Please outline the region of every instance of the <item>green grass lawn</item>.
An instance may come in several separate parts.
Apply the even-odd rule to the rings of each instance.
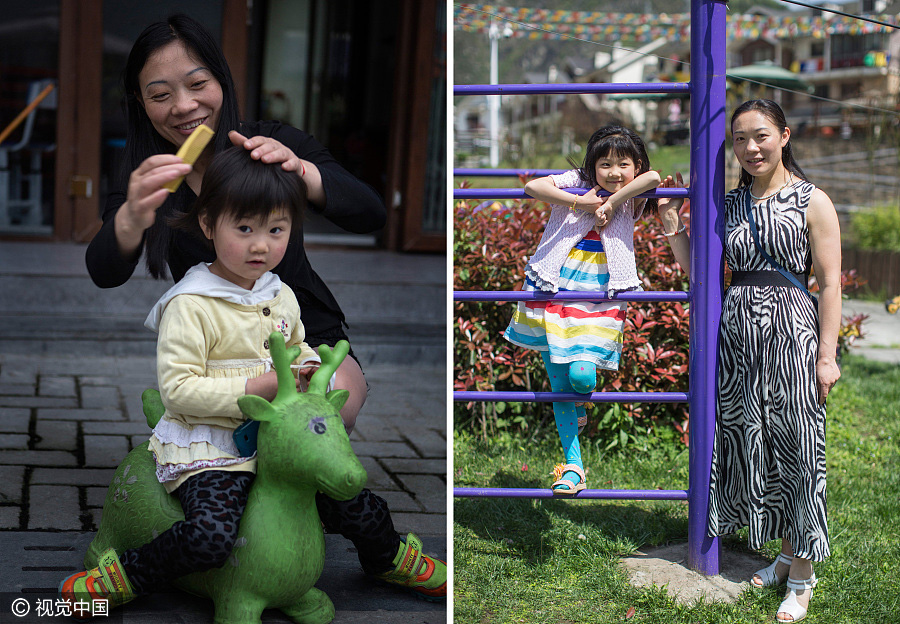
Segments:
[[[785,589],[746,590],[735,604],[700,602],[690,606],[677,605],[662,589],[637,589],[628,585],[617,561],[641,548],[687,540],[687,505],[680,502],[599,501],[496,499],[456,499],[454,506],[454,622],[461,624],[527,623],[595,623],[624,621],[631,606],[636,612],[627,622],[704,624],[773,622]],[[843,376],[829,399],[827,436],[829,525],[832,557],[815,567],[819,581],[806,622],[831,624],[900,622],[900,367],[849,356],[844,359]],[[562,458],[558,440],[526,441],[506,436],[486,444],[459,430],[455,434],[455,487],[549,487],[551,466]],[[588,440],[582,443],[589,488],[686,489],[688,452],[646,440],[618,454],[605,454]],[[726,549],[746,550],[746,532],[722,540]],[[777,555],[778,541],[766,546],[767,556]]]

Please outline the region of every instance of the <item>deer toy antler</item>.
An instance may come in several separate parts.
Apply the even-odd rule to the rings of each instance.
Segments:
[[[283,402],[296,393],[295,381],[290,366],[300,353],[300,347],[296,346],[286,348],[283,335],[279,332],[273,332],[269,338],[270,351],[278,381],[278,391],[272,404]],[[319,346],[318,352],[322,361],[321,365],[311,378],[307,392],[325,396],[328,383],[330,379],[349,352],[349,343],[345,340],[340,340],[332,351],[325,343]]]
[[[326,394],[327,386],[330,379],[349,352],[349,343],[345,340],[338,341],[333,350],[324,344],[320,345],[318,351],[320,357],[322,361],[320,368],[315,372],[309,384],[308,392],[324,395]]]
[[[270,351],[278,382],[278,388],[276,396],[272,403],[279,403],[283,402],[296,393],[296,384],[290,366],[293,361],[299,356],[301,350],[299,346],[286,347],[283,335],[279,332],[272,332],[269,337]]]

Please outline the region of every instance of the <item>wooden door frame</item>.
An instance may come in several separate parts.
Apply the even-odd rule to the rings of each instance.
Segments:
[[[425,165],[427,161],[427,142],[432,83],[434,68],[435,23],[439,0],[404,0],[402,7],[390,143],[390,159],[386,201],[388,212],[385,245],[392,250],[424,252],[446,252],[447,233],[422,232],[423,203],[425,187]]]
[[[53,240],[71,240],[82,242],[90,240],[99,228],[97,193],[100,177],[101,139],[101,112],[99,92],[102,81],[102,42],[103,17],[102,0],[84,0],[79,2],[65,1],[60,2],[59,78],[59,96],[57,114],[57,147],[54,204]],[[71,184],[74,176],[83,176],[91,181],[91,194],[86,197],[74,197],[71,192]]]

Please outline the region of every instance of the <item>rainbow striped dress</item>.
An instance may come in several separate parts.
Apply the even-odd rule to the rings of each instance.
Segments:
[[[518,346],[543,352],[549,351],[551,361],[555,363],[570,363],[574,361],[590,361],[602,370],[617,370],[622,352],[624,323],[626,314],[626,303],[619,301],[592,302],[588,301],[524,301],[519,303],[511,321],[504,334],[505,338]],[[606,291],[609,279],[606,256],[599,233],[592,229],[570,252],[561,269],[558,291]],[[530,278],[526,278],[523,290],[534,291],[539,290]]]

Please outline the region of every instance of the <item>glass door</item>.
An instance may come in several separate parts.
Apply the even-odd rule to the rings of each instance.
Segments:
[[[49,237],[54,234],[54,213],[55,171],[57,152],[57,110],[59,98],[59,73],[60,7],[58,1],[29,2],[2,2],[3,24],[0,28],[0,236]]]

